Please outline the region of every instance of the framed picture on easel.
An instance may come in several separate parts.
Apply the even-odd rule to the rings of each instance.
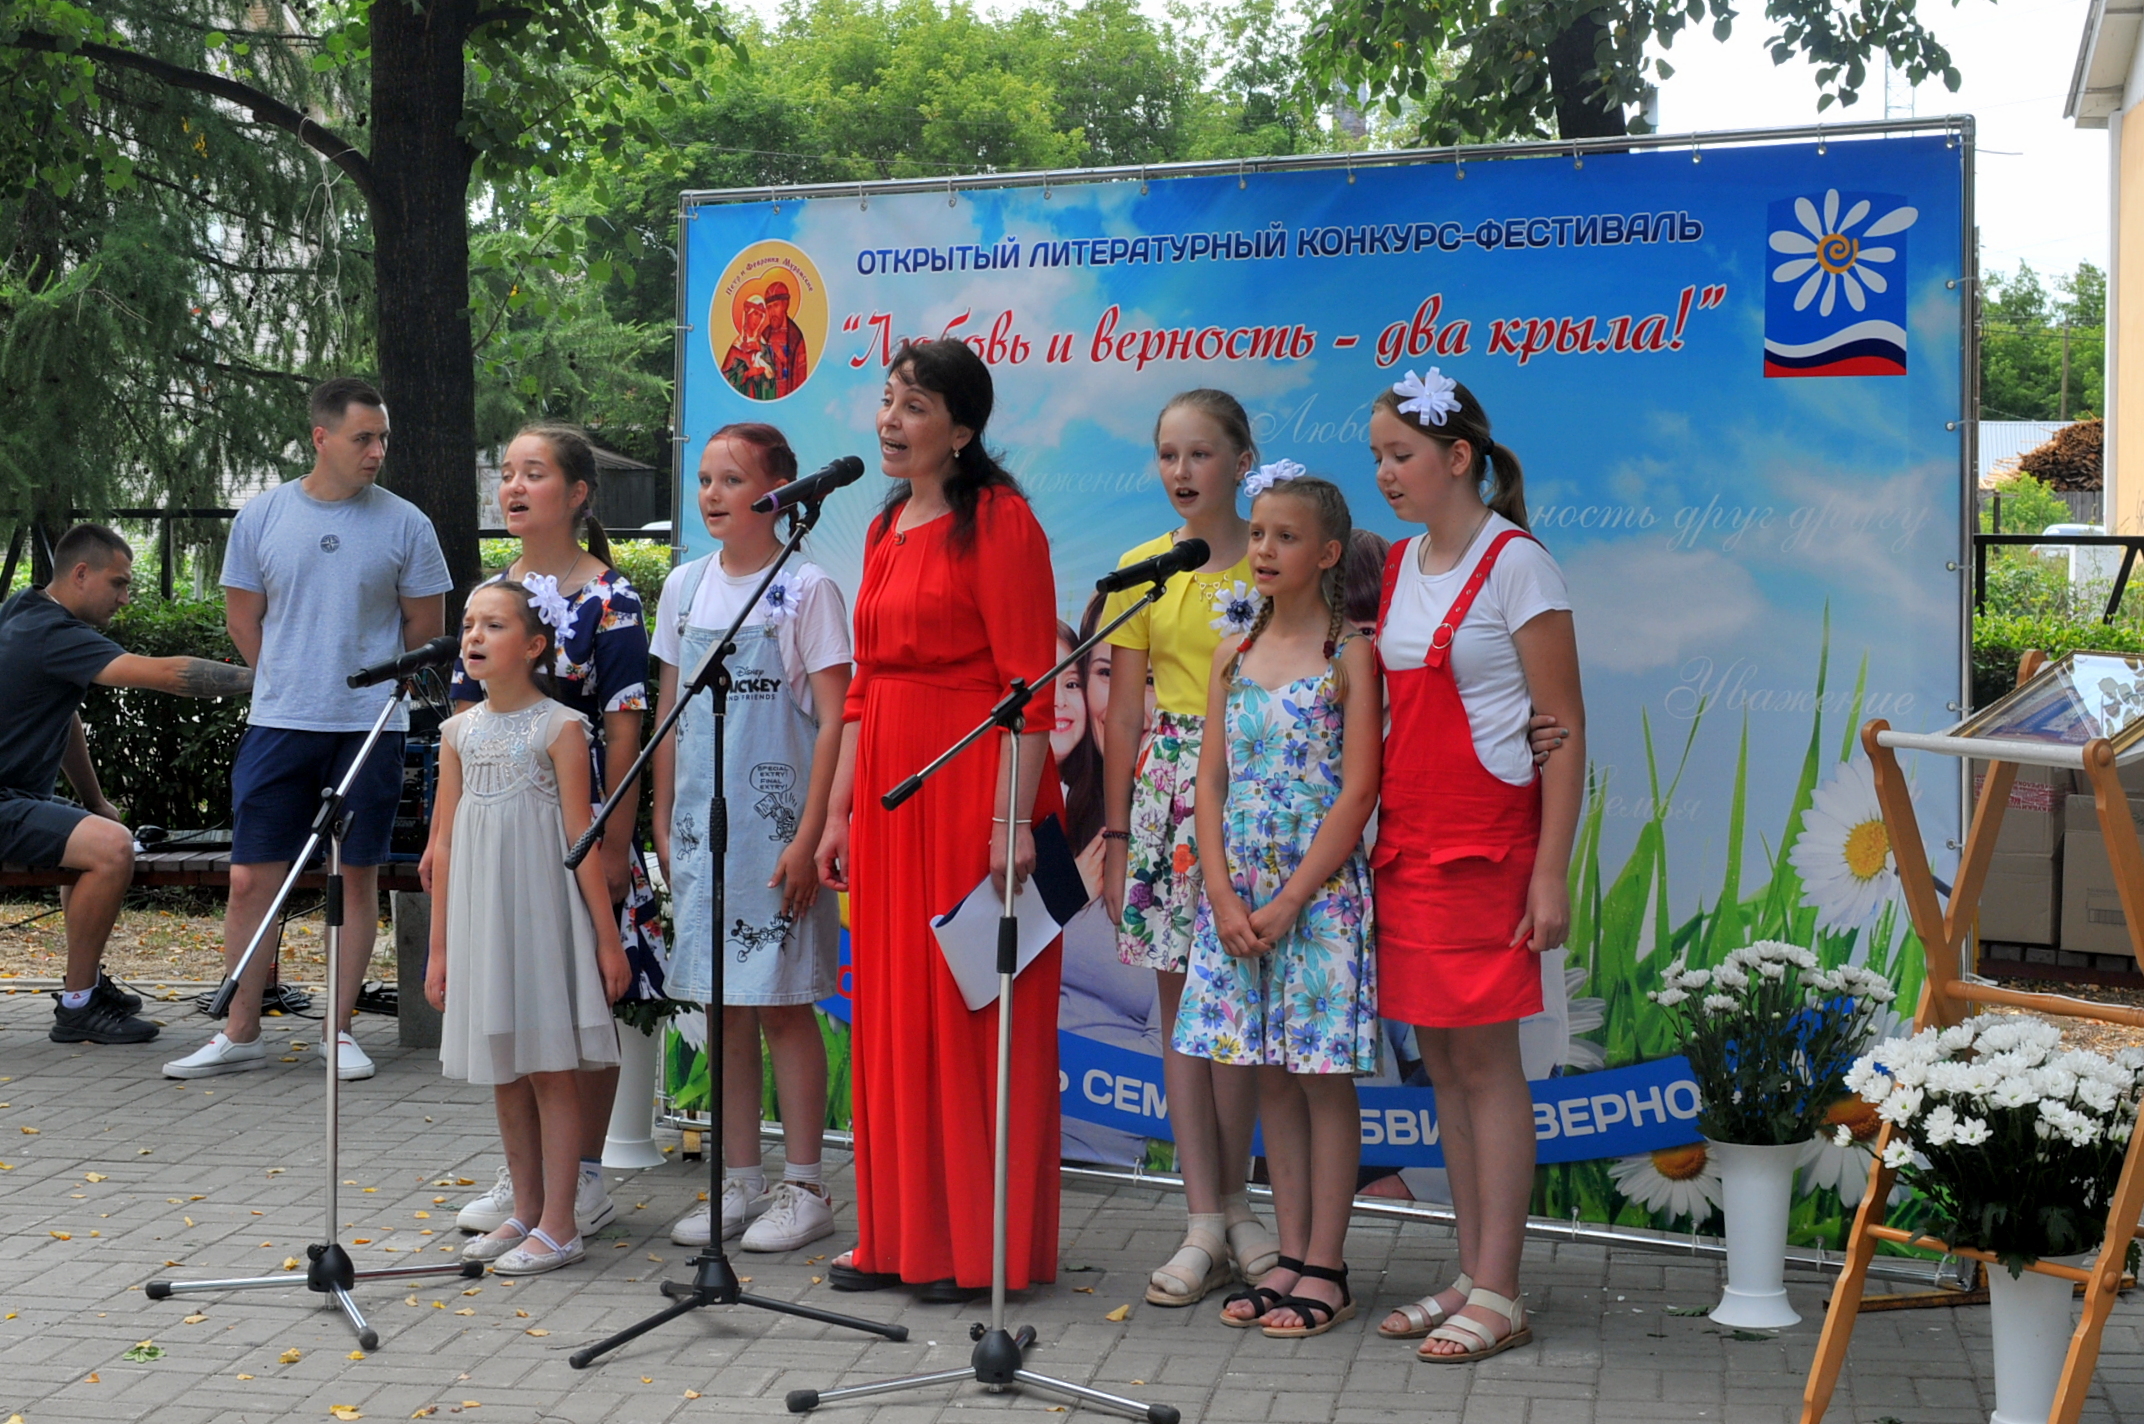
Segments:
[[[2144,740],[2144,655],[2081,651],[2067,654],[2045,666],[2038,675],[1962,723],[1947,735],[1966,738],[2033,742],[2079,747],[2096,738],[2105,738],[2117,754]]]

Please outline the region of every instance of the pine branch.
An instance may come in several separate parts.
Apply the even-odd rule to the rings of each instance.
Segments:
[[[327,158],[350,177],[370,203],[377,200],[373,176],[367,156],[341,136],[295,108],[255,88],[218,75],[173,64],[129,50],[93,42],[70,44],[50,34],[26,30],[0,41],[10,47],[39,52],[82,55],[96,63],[142,73],[170,87],[206,93],[249,111],[256,120],[290,133]]]

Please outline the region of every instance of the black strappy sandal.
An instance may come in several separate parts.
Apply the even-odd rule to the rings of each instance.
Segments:
[[[1220,1318],[1222,1323],[1232,1328],[1245,1329],[1258,1326],[1265,1313],[1273,1309],[1285,1299],[1281,1292],[1264,1286],[1249,1286],[1228,1296],[1223,1300]],[[1228,1306],[1246,1300],[1259,1308],[1259,1315],[1247,1318],[1233,1316],[1228,1311]],[[1273,1268],[1274,1271],[1290,1271],[1301,1273],[1306,1269],[1300,1260],[1281,1255]]]
[[[1290,1327],[1264,1326],[1263,1333],[1270,1338],[1285,1339],[1307,1338],[1325,1333],[1356,1314],[1356,1305],[1348,1288],[1348,1269],[1344,1264],[1336,1269],[1306,1264],[1298,1269],[1299,1278],[1325,1280],[1336,1284],[1340,1287],[1341,1300],[1337,1307],[1322,1300],[1293,1294],[1280,1299],[1271,1309],[1289,1309],[1311,1324]]]

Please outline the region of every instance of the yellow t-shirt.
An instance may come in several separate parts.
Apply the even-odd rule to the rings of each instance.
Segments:
[[[1245,629],[1258,604],[1247,554],[1228,570],[1178,575],[1170,579],[1161,598],[1129,619],[1106,639],[1111,645],[1147,651],[1160,710],[1181,716],[1204,716],[1207,706],[1208,677],[1233,602]],[[1175,541],[1173,534],[1165,534],[1129,550],[1119,561],[1119,568],[1169,551]],[[1101,619],[1106,623],[1145,594],[1147,584],[1110,594]]]

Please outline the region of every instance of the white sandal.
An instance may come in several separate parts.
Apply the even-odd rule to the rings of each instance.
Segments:
[[[1458,1344],[1466,1348],[1460,1353],[1440,1353],[1418,1348],[1418,1358],[1433,1362],[1453,1364],[1474,1363],[1531,1342],[1533,1338],[1528,1316],[1520,1300],[1477,1287],[1469,1292],[1467,1305],[1501,1315],[1509,1325],[1509,1332],[1501,1338],[1496,1337],[1480,1323],[1463,1315],[1454,1314],[1446,1322],[1429,1333],[1428,1340]]]
[[[1466,1296],[1474,1290],[1473,1279],[1462,1271],[1449,1286],[1434,1292],[1418,1301],[1396,1307],[1393,1313],[1401,1315],[1408,1321],[1408,1329],[1392,1330],[1381,1322],[1377,1334],[1386,1339],[1416,1339],[1425,1337],[1452,1317],[1436,1303],[1436,1297],[1450,1290],[1457,1290]]]
[[[469,1241],[460,1251],[460,1260],[473,1262],[493,1262],[517,1248],[528,1238],[529,1227],[517,1218],[510,1217],[492,1232]],[[517,1233],[509,1238],[502,1238],[501,1234],[510,1231]]]
[[[1232,1267],[1222,1229],[1222,1214],[1192,1214],[1183,1243],[1169,1261],[1151,1273],[1144,1299],[1149,1303],[1169,1308],[1193,1305],[1214,1290],[1232,1279]]]
[[[1247,1284],[1256,1285],[1277,1268],[1280,1258],[1280,1242],[1273,1232],[1249,1207],[1246,1193],[1224,1199],[1227,1243],[1238,1273]]]

